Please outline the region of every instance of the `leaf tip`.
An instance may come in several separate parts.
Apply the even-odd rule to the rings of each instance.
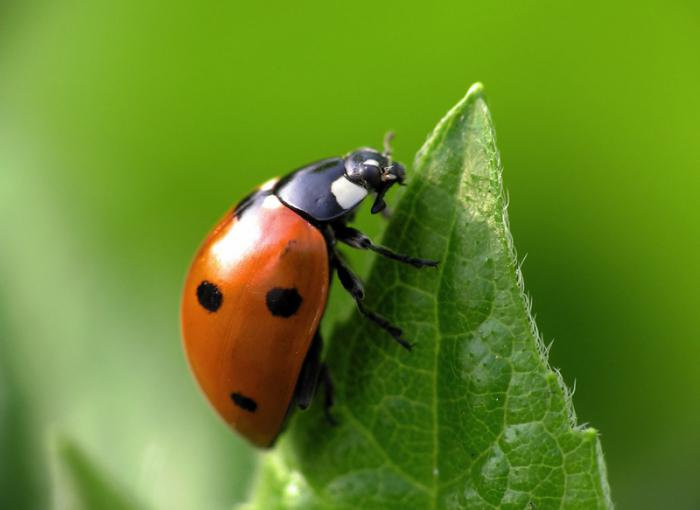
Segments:
[[[474,82],[468,90],[465,97],[467,98],[474,97],[478,97],[483,98],[484,94],[484,87],[483,83],[479,82]]]
[[[489,116],[484,95],[484,85],[480,82],[476,82],[471,85],[462,99],[450,109],[438,123],[416,155],[415,166],[430,152],[430,149],[438,145],[439,141],[445,137],[447,132],[459,119],[463,119],[471,116],[469,112],[480,111]]]
[[[446,115],[445,119],[461,115],[474,105],[479,102],[485,103],[484,85],[480,82],[476,82],[470,86],[465,95]]]

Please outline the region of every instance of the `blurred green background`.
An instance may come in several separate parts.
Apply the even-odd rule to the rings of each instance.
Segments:
[[[204,402],[187,370],[179,339],[178,304],[183,275],[198,243],[221,214],[256,184],[308,162],[364,145],[379,145],[385,129],[396,129],[396,157],[409,162],[436,121],[478,80],[484,81],[499,135],[513,230],[537,317],[546,340],[553,340],[552,361],[576,390],[574,399],[579,419],[600,429],[614,498],[620,509],[700,509],[700,337],[698,333],[700,140],[700,4],[691,1],[563,2],[285,2],[271,3],[127,1],[103,2],[0,1],[0,508],[44,508],[61,499],[61,442],[76,444],[114,486],[148,508],[223,509],[246,498],[256,454],[224,426]],[[331,307],[337,313],[350,306],[343,296],[334,295]],[[363,216],[359,224],[379,236],[381,225]],[[357,256],[354,261],[366,270],[370,258]]]

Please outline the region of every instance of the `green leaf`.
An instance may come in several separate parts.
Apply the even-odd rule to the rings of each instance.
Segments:
[[[366,285],[367,305],[403,327],[416,346],[410,353],[393,343],[388,335],[356,315],[335,330],[326,356],[337,385],[335,414],[341,424],[331,429],[323,419],[318,402],[308,413],[297,413],[275,451],[267,455],[250,508],[357,509],[458,508],[481,509],[579,509],[612,508],[597,431],[576,425],[570,396],[557,372],[549,367],[544,346],[531,316],[508,226],[501,165],[490,115],[478,83],[442,120],[419,153],[409,185],[390,222],[383,244],[401,252],[439,260],[440,268],[419,270],[378,257]]]
[[[71,442],[64,439],[55,439],[53,451],[53,503],[52,507],[57,510],[140,510],[144,508],[134,500],[126,496],[101,469],[96,466],[81,449]]]

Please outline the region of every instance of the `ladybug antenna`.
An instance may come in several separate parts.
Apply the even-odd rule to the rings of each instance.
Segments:
[[[384,150],[383,155],[390,159],[392,152],[392,150],[391,143],[395,136],[395,134],[393,131],[389,131],[385,134],[384,138],[383,143]]]

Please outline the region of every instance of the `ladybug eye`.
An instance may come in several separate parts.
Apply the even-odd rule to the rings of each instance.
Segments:
[[[384,168],[387,164],[386,158],[375,151],[367,149],[357,151],[349,155],[346,159],[346,175],[350,180],[359,184],[370,190],[375,190],[382,185],[382,175],[384,172]]]
[[[382,169],[379,162],[373,159],[369,159],[364,161],[362,167],[363,180],[369,184],[373,186],[380,181],[380,177],[382,173]]]

